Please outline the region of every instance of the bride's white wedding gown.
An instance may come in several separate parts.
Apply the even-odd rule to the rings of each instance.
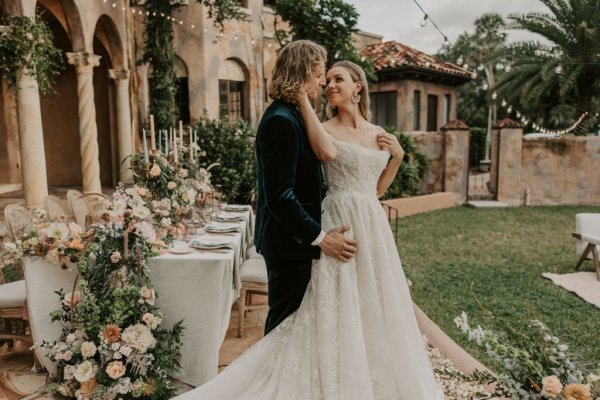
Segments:
[[[325,231],[344,225],[352,226],[348,233],[358,242],[357,256],[345,264],[325,255],[313,263],[311,279],[300,308],[206,385],[176,397],[180,400],[443,400],[444,395],[434,376],[416,320],[408,287],[390,227],[385,214],[376,196],[376,183],[388,160],[389,153],[333,139],[338,152],[335,160],[326,164],[329,190],[322,204],[322,226]]]

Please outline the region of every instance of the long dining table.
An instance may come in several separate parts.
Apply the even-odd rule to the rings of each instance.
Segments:
[[[211,233],[203,230],[193,239],[204,241],[227,242],[227,248],[199,249],[189,247],[189,242],[175,241],[172,247],[159,256],[149,259],[149,271],[157,296],[156,302],[164,314],[162,328],[169,329],[182,319],[184,327],[181,355],[181,368],[173,377],[193,386],[199,386],[216,376],[218,370],[219,350],[228,328],[232,305],[237,300],[241,283],[239,270],[247,248],[252,239],[253,214],[250,209],[234,213],[244,217],[237,221],[228,221],[226,225],[239,227],[235,231]],[[61,289],[68,293],[73,290],[77,272],[65,270],[42,259],[28,258],[24,263],[29,315],[34,343],[53,342],[59,338],[61,329],[58,323],[51,323],[49,313],[59,308],[58,296],[54,292]],[[35,351],[40,361],[49,372],[53,373],[56,368],[43,349],[36,347]]]

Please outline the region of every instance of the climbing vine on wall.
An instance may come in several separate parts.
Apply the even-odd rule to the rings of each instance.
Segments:
[[[156,126],[162,128],[174,126],[179,116],[176,98],[178,84],[176,73],[176,57],[173,45],[173,21],[164,17],[172,16],[172,14],[187,3],[182,0],[167,1],[163,0],[146,0],[144,4],[148,15],[145,29],[145,52],[141,62],[150,64],[152,68],[149,76],[150,84],[150,113],[154,115]],[[244,19],[245,15],[239,8],[240,2],[235,0],[197,0],[206,8],[208,17],[212,19],[214,27],[221,33],[224,29],[224,22],[228,19]]]
[[[51,92],[54,81],[64,67],[62,52],[54,46],[52,33],[39,12],[34,19],[23,16],[12,16],[6,15],[0,16],[0,73],[7,81],[10,87],[15,89],[17,81],[17,74],[21,71],[37,80],[39,88],[42,93]]]

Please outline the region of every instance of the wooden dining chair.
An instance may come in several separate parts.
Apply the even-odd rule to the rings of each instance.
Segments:
[[[13,242],[19,239],[26,229],[34,225],[34,220],[29,210],[23,206],[16,204],[8,204],[4,210],[5,222],[7,227],[10,239]]]
[[[252,304],[252,295],[261,295],[268,296],[268,278],[266,266],[264,259],[255,258],[249,259],[243,262],[240,268],[240,274],[241,282],[240,295],[238,301],[239,318],[238,325],[238,338],[244,337],[244,319],[247,312],[263,309],[268,309],[268,304]]]
[[[74,220],[74,216],[72,211],[69,205],[68,201],[64,200],[57,196],[51,195],[47,195],[44,200],[44,206],[46,210],[48,221],[54,221],[59,219],[69,221]]]
[[[27,324],[26,301],[26,292],[25,281],[22,279],[7,283],[4,274],[4,270],[0,270],[0,318],[3,320],[0,328],[0,339],[5,340],[13,341],[13,349],[18,347],[15,342],[20,341],[32,344],[31,335]],[[33,225],[33,218],[28,210],[23,206],[14,204],[10,204],[4,209],[5,220],[10,238],[13,242],[19,239],[26,229]],[[23,276],[21,263],[15,266],[22,277]]]
[[[82,227],[86,227],[86,216],[102,213],[104,210],[104,203],[107,198],[106,196],[100,193],[82,193],[77,190],[69,190],[67,193],[67,199],[75,218],[76,223]]]

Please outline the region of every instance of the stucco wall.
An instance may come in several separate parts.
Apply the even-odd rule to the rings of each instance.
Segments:
[[[423,194],[430,193],[439,192],[443,190],[443,182],[444,143],[443,136],[440,132],[409,132],[408,135],[411,136],[415,144],[422,153],[424,153],[430,162],[430,167],[421,182],[419,193]]]
[[[555,204],[600,205],[600,137],[572,137],[556,139],[539,139],[523,140],[522,157],[522,185],[524,189],[529,189],[531,205]]]

